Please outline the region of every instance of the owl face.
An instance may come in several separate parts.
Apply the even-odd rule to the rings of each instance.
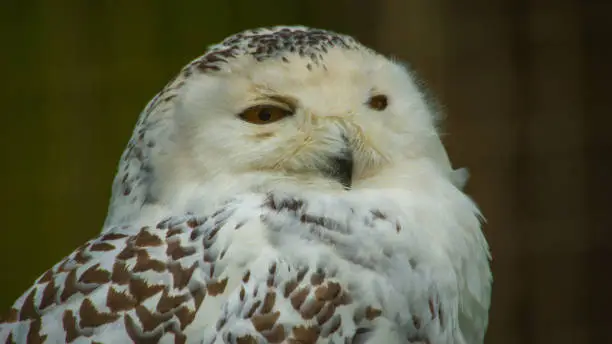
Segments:
[[[320,183],[333,188],[350,188],[388,168],[395,167],[410,159],[427,158],[427,141],[438,140],[432,117],[421,95],[405,68],[362,46],[356,45],[350,49],[343,47],[327,47],[325,52],[317,55],[286,51],[264,59],[248,54],[232,57],[218,66],[217,70],[193,74],[187,79],[177,100],[176,125],[181,134],[177,139],[181,151],[191,157],[192,167],[200,176],[236,173],[262,172],[278,178]]]
[[[195,204],[199,209],[240,193],[294,190],[300,192],[311,189],[334,193],[349,190],[387,188],[431,191],[434,184],[451,182],[460,188],[465,181],[465,173],[454,173],[435,127],[435,119],[410,74],[404,67],[365,47],[349,36],[322,30],[296,26],[258,29],[238,33],[209,48],[206,53],[191,62],[149,103],[140,116],[132,136],[122,156],[114,182],[106,225],[133,220],[147,211],[147,216],[155,216],[167,207],[183,212],[189,204]]]

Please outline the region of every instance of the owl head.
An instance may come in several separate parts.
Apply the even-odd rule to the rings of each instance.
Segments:
[[[120,163],[114,186],[108,222],[126,218],[130,213],[147,205],[176,203],[184,194],[203,188],[215,194],[233,193],[241,191],[260,191],[281,186],[319,189],[331,192],[350,192],[355,189],[397,187],[405,180],[425,178],[455,178],[436,129],[436,117],[406,67],[362,45],[351,37],[327,31],[302,27],[275,27],[240,32],[209,48],[205,54],[189,63],[149,104],[142,114]]]

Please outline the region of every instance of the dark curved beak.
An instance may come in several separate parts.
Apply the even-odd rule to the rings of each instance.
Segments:
[[[345,138],[346,145],[344,150],[339,156],[332,158],[331,163],[331,170],[326,172],[330,177],[337,180],[343,185],[346,190],[350,189],[352,185],[353,167],[354,163],[353,158],[353,152],[348,143],[348,140]]]
[[[330,177],[331,177],[339,181],[347,190],[351,188],[352,182],[353,166],[353,162],[352,153],[349,153],[346,157],[336,158],[333,161],[334,170],[330,172]]]

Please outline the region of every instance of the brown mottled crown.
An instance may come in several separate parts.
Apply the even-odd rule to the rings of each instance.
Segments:
[[[338,47],[346,49],[355,49],[362,48],[361,44],[351,37],[324,30],[304,27],[296,26],[292,27],[280,27],[253,29],[236,34],[227,38],[217,45],[211,46],[206,54],[194,61],[191,65],[204,72],[220,70],[219,65],[235,57],[245,55],[251,55],[258,61],[274,58],[281,58],[288,53],[293,53],[310,60],[312,64],[319,64],[323,54],[327,52],[329,48]],[[288,62],[287,58],[282,61]]]

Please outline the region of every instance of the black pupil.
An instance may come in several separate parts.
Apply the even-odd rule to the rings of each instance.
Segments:
[[[258,114],[258,118],[262,121],[267,121],[271,119],[272,118],[272,114],[270,109],[261,109]]]
[[[387,97],[383,95],[379,95],[372,97],[370,100],[370,106],[375,109],[378,110],[384,110],[387,106]]]

